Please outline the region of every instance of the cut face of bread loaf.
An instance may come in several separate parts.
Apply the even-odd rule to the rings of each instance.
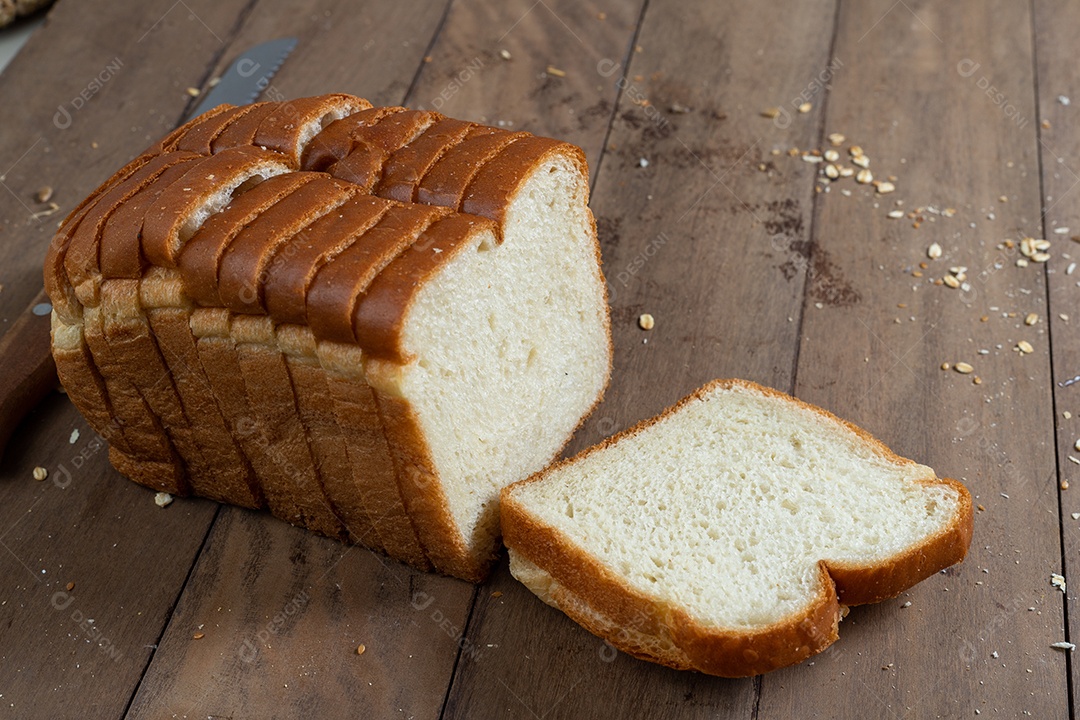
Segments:
[[[154,487],[255,507],[326,535],[360,543],[411,564],[475,581],[484,578],[498,549],[498,492],[550,463],[603,393],[610,369],[609,321],[583,155],[574,146],[401,108],[374,108],[360,97],[331,95],[213,111],[173,132],[105,183],[64,222],[45,260],[46,285],[54,304],[54,355],[73,400],[91,424],[114,443],[114,465],[136,480]]]
[[[964,557],[972,535],[971,497],[959,482],[937,478],[931,469],[899,457],[862,431],[820,410],[774,391],[742,381],[716,381],[658,417],[502,492],[502,527],[513,574],[540,597],[616,647],[638,657],[675,667],[734,677],[757,674],[802,661],[835,641],[843,607],[887,599]]]

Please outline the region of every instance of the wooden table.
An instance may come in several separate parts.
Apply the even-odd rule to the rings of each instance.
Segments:
[[[1080,387],[1058,383],[1080,372],[1080,291],[1070,255],[1080,258],[1080,136],[1080,84],[1073,47],[1080,32],[1080,4],[1065,3],[773,0],[755,3],[571,0],[347,2],[343,0],[62,0],[0,79],[0,318],[9,323],[41,287],[41,261],[57,221],[104,178],[179,121],[194,102],[186,88],[203,88],[246,46],[288,34],[301,41],[270,90],[288,97],[340,91],[566,139],[587,150],[613,313],[615,371],[605,401],[573,440],[571,453],[656,412],[713,377],[739,376],[787,391],[862,425],[899,452],[965,481],[980,505],[969,559],[890,601],[850,612],[835,646],[803,665],[737,682],[670,670],[620,655],[518,586],[503,565],[482,587],[422,573],[286,526],[268,516],[188,499],[158,509],[151,494],[112,471],[94,434],[61,393],[50,397],[18,430],[0,468],[0,717],[805,718],[1071,717],[1078,671],[1069,654],[1050,645],[1078,635],[1076,598],[1051,586],[1051,576],[1080,562],[1080,451]],[[822,167],[788,150],[829,149],[832,132],[863,149],[878,180],[896,175],[891,195],[845,177],[826,187]],[[1017,266],[1025,236],[1052,239],[1049,262]],[[963,289],[939,284],[952,266],[967,266]],[[44,184],[54,188],[55,215],[32,198]],[[938,367],[960,360],[975,367],[969,376]],[[650,333],[636,326],[645,311],[657,319]],[[50,469],[49,481],[31,479],[38,465]]]

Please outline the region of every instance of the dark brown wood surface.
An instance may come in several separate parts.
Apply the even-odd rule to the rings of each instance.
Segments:
[[[1080,386],[1058,384],[1080,373],[1078,274],[1067,271],[1080,254],[1080,164],[1073,112],[1080,112],[1080,86],[1071,41],[1080,29],[1080,11],[1068,3],[770,2],[562,1],[347,2],[343,0],[156,1],[134,4],[63,0],[0,79],[0,316],[9,328],[41,286],[40,264],[56,222],[101,180],[181,119],[194,102],[186,88],[204,88],[244,47],[290,34],[301,42],[265,95],[284,98],[337,90],[566,139],[587,151],[611,299],[616,357],[608,396],[567,449],[572,453],[660,410],[714,376],[741,376],[794,393],[865,427],[894,449],[966,482],[981,506],[969,560],[888,602],[851,611],[835,646],[804,664],[755,679],[731,681],[669,670],[623,656],[529,594],[503,566],[481,587],[414,571],[367,552],[304,533],[262,514],[185,499],[164,508],[109,467],[103,445],[61,394],[53,394],[18,427],[0,464],[0,717],[732,717],[1071,717],[1071,655],[1049,645],[1072,637],[1080,611],[1049,579],[1080,562],[1079,482]],[[840,132],[844,165],[850,144],[862,145],[877,180],[895,176],[895,192],[881,195],[847,177],[825,187],[817,165],[788,150],[829,149],[828,134]],[[1018,267],[1020,240],[1050,238],[1050,262]],[[964,289],[933,284],[955,266],[967,266]],[[46,184],[54,189],[55,212],[32,196]],[[975,366],[970,376],[938,368],[960,360]],[[657,320],[648,334],[636,326],[645,311]]]

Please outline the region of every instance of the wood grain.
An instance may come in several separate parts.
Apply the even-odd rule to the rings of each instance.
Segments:
[[[1023,335],[1040,348],[1052,339],[1051,356],[1053,404],[1056,433],[1057,480],[1072,486],[1059,492],[1063,556],[1060,572],[1068,577],[1074,568],[1080,567],[1080,524],[1072,515],[1080,511],[1080,452],[1075,448],[1080,436],[1080,384],[1060,385],[1080,374],[1080,345],[1075,328],[1080,321],[1080,275],[1072,265],[1080,262],[1080,245],[1073,239],[1080,235],[1080,161],[1080,140],[1074,130],[1072,97],[1080,101],[1080,79],[1076,74],[1073,54],[1065,49],[1080,30],[1080,6],[1061,2],[1035,2],[1034,31],[1036,66],[1037,114],[1028,121],[1037,128],[1042,189],[1042,229],[1033,226],[1032,232],[1052,241],[1051,259],[1046,265],[1047,302],[1045,315]],[[1075,585],[1066,596],[1067,626],[1061,639],[1075,640],[1080,634],[1080,607]],[[1072,704],[1076,705],[1080,668],[1074,660],[1068,663],[1071,674]]]
[[[266,93],[268,99],[340,91],[571,140],[587,150],[613,311],[616,359],[608,397],[567,449],[571,453],[661,409],[714,376],[741,376],[795,393],[862,425],[898,451],[966,482],[981,505],[970,559],[890,602],[852,610],[837,645],[807,663],[753,680],[731,681],[672,671],[623,656],[532,596],[504,567],[483,587],[414,572],[371,553],[301,532],[267,516],[194,499],[156,508],[151,495],[109,469],[104,446],[62,396],[53,394],[15,431],[0,468],[0,707],[13,715],[123,717],[202,716],[541,717],[861,717],[1067,716],[1069,656],[1048,645],[1080,634],[1074,591],[1067,599],[1071,628],[1049,574],[1080,564],[1080,502],[1058,482],[1073,480],[1079,387],[1055,384],[1080,372],[1073,243],[1080,229],[1074,109],[1056,96],[1080,97],[1071,42],[1080,28],[1080,10],[1062,2],[953,4],[792,2],[728,5],[669,0],[570,2],[349,3],[344,0],[152,1],[135,8],[88,0],[60,4],[0,80],[0,142],[0,317],[13,321],[41,287],[40,262],[56,222],[99,182],[174,124],[195,101],[184,89],[206,86],[244,46],[292,34],[301,44]],[[819,146],[831,131],[865,147],[878,179],[896,174],[897,192],[879,197],[850,179],[815,194],[818,168],[785,151]],[[1050,263],[1017,268],[1016,240],[1028,235],[1053,240]],[[952,218],[924,211],[920,227],[885,216],[896,202],[957,210]],[[58,212],[34,218],[33,192],[52,185]],[[967,291],[930,284],[958,265],[967,265]],[[982,384],[938,365],[970,361]],[[647,334],[636,323],[645,311],[657,320]],[[51,471],[41,484],[30,479],[36,464]],[[1011,348],[1023,339],[1036,351],[1022,357]],[[941,260],[925,257],[931,241],[943,246]]]
[[[763,677],[759,717],[789,717],[808,707],[826,707],[833,718],[884,717],[1067,716],[1065,655],[1049,646],[1063,636],[1060,595],[1049,583],[1060,562],[1047,338],[1022,323],[1027,312],[1046,313],[1043,268],[1015,266],[1016,250],[1002,258],[1001,240],[1041,232],[1035,123],[1019,126],[985,90],[993,85],[1025,119],[1033,116],[1030,8],[1001,2],[981,5],[978,12],[957,13],[929,3],[896,4],[884,1],[843,5],[833,56],[846,64],[833,78],[825,126],[865,149],[876,177],[898,176],[896,193],[877,197],[869,187],[837,184],[818,204],[796,379],[796,394],[866,428],[898,452],[965,482],[984,511],[976,514],[973,546],[966,561],[875,607],[855,608],[840,627],[840,641],[813,662]],[[911,219],[889,219],[887,211],[925,206],[957,209],[953,218],[926,212],[918,230]],[[968,288],[953,289],[934,283],[956,266],[967,266]],[[958,361],[970,362],[980,380],[938,367]],[[1026,337],[1037,350],[1023,358],[1012,347]],[[944,249],[940,260],[928,260],[926,249],[935,241]],[[929,264],[921,278],[912,276],[922,260]],[[843,186],[853,190],[850,198],[836,191]]]
[[[105,445],[64,398],[54,394],[23,422],[9,443],[0,472],[0,558],[4,583],[0,596],[0,678],[5,712],[21,717],[121,716],[155,645],[217,509],[214,504],[196,501],[162,510],[154,504],[153,494],[120,477],[108,464]],[[42,288],[42,258],[58,221],[90,191],[180,118],[189,99],[183,88],[198,84],[239,14],[242,2],[187,2],[185,11],[169,0],[128,6],[98,2],[60,4],[0,77],[0,183],[0,315],[9,325]],[[50,214],[50,206],[34,202],[34,193],[50,185],[58,209]],[[39,465],[50,470],[46,482],[33,482],[30,471]]]
[[[571,443],[570,453],[655,413],[714,377],[742,376],[786,390],[791,384],[805,266],[799,253],[809,245],[814,172],[810,165],[785,156],[782,164],[770,150],[814,144],[821,133],[821,109],[800,115],[790,104],[827,63],[834,14],[832,2],[782,3],[771,8],[652,1],[649,5],[629,66],[591,205],[597,217],[612,306],[615,361],[608,396]],[[503,569],[490,586],[500,597],[482,588],[469,630],[478,645],[497,655],[498,662],[460,663],[447,706],[447,717],[652,717],[752,717],[757,694],[755,680],[733,681],[677,672],[623,656],[532,596]],[[760,116],[761,109],[781,104],[795,117],[784,127]],[[656,328],[646,334],[637,324],[640,313],[653,314]],[[767,19],[773,12],[792,19],[781,26]],[[786,47],[785,53],[758,54],[759,48]],[[686,113],[670,112],[675,104],[692,109]],[[604,81],[619,82],[622,69]]]

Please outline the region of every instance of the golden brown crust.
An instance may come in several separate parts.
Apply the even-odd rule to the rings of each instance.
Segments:
[[[212,154],[212,143],[230,124],[256,109],[256,105],[232,106],[219,106],[213,110],[197,118],[182,129],[171,143],[178,150],[183,150],[203,156]]]
[[[374,191],[378,196],[402,202],[416,202],[415,195],[417,187],[430,168],[452,147],[458,144],[477,126],[473,123],[446,118],[434,122],[420,137],[389,155],[384,164],[381,178]]]
[[[222,304],[234,312],[261,314],[265,313],[263,294],[266,270],[276,251],[290,239],[316,220],[341,205],[357,192],[351,185],[320,175],[268,208],[238,233],[222,254],[218,270],[218,291]]]
[[[946,485],[958,491],[957,510],[949,526],[886,561],[862,566],[820,562],[819,587],[802,612],[768,626],[750,629],[708,628],[680,608],[668,606],[631,588],[628,583],[560,532],[535,520],[514,498],[515,487],[542,480],[548,472],[583,459],[649,427],[718,388],[740,387],[786,400],[850,429],[889,461],[898,464],[915,464],[898,456],[866,432],[826,411],[776,391],[745,380],[714,380],[661,413],[527,479],[503,489],[501,496],[502,531],[506,546],[546,572],[595,613],[611,621],[607,624],[583,623],[617,647],[633,652],[633,648],[613,628],[629,628],[644,634],[669,638],[689,660],[689,666],[709,674],[736,677],[758,674],[802,661],[836,641],[841,607],[892,597],[932,574],[963,559],[971,539],[972,511],[970,495],[962,484],[950,479],[926,479],[924,483]],[[651,656],[645,658],[678,667],[671,656]]]
[[[424,204],[447,207],[456,210],[460,209],[465,191],[480,167],[509,145],[522,138],[527,137],[527,133],[496,132],[479,134],[473,131],[464,141],[450,148],[431,168],[420,182],[416,195],[417,201]]]
[[[409,360],[401,344],[404,324],[417,294],[429,278],[461,252],[482,242],[484,232],[491,234],[491,243],[495,242],[496,226],[488,219],[458,214],[451,214],[434,223],[412,244],[378,274],[356,304],[352,319],[353,330],[358,343],[368,357],[404,363]]]
[[[187,238],[181,236],[185,225],[196,209],[231,185],[239,184],[248,178],[261,173],[274,174],[288,169],[283,157],[279,154],[250,147],[236,147],[196,162],[185,175],[166,189],[146,214],[141,235],[142,252],[151,263],[163,267],[176,267],[177,258]]]
[[[406,111],[404,107],[373,107],[353,114],[331,123],[312,139],[302,153],[300,160],[300,168],[307,171],[325,171],[332,164],[349,154],[354,146],[353,135],[360,129],[378,124],[386,117]]]
[[[423,111],[404,111],[389,115],[376,124],[357,128],[351,133],[352,147],[348,154],[327,168],[327,172],[336,177],[356,185],[366,193],[370,193],[382,175],[384,165],[391,153],[412,141],[438,119],[437,114]]]
[[[358,298],[373,280],[389,263],[414,242],[433,223],[446,214],[445,210],[415,205],[396,205],[387,211],[377,223],[348,248],[318,270],[309,288],[306,301],[308,321],[317,339],[330,342],[355,343],[353,314]]]
[[[254,147],[254,137],[263,121],[272,115],[279,108],[279,103],[273,102],[264,102],[246,106],[247,111],[237,117],[225,127],[221,131],[211,142],[211,153],[215,154],[228,150],[236,149],[242,147]]]
[[[337,117],[345,117],[373,107],[368,101],[351,95],[336,93],[281,102],[259,125],[252,139],[254,145],[278,152],[289,157],[294,167],[300,168],[300,156],[304,149],[301,145],[303,137],[313,125],[321,129]]]
[[[313,223],[300,234],[293,237],[268,266],[263,291],[267,312],[279,322],[306,325],[308,321],[306,301],[309,287],[320,268],[343,252],[379,221],[393,204],[368,195],[357,195]]]
[[[180,254],[179,267],[186,292],[203,305],[220,307],[222,303],[218,288],[218,272],[223,254],[241,231],[268,209],[318,176],[313,173],[289,173],[268,179],[234,199],[228,206],[208,219],[186,244]]]

